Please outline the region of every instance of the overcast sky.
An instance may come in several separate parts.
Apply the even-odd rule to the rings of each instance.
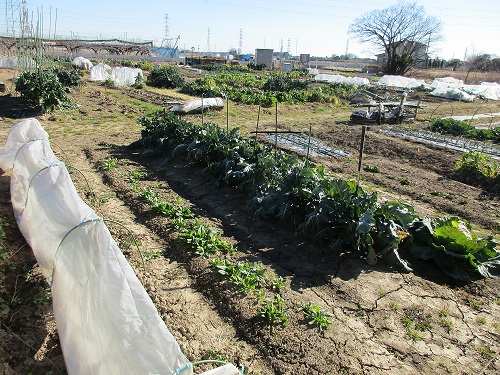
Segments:
[[[293,54],[308,53],[314,56],[342,55],[347,51],[361,57],[373,57],[378,51],[368,44],[361,44],[348,36],[348,27],[357,17],[372,10],[385,8],[396,3],[396,0],[192,0],[97,1],[93,0],[46,0],[42,1],[26,0],[29,17],[36,24],[36,20],[43,20],[44,37],[60,36],[65,37],[77,36],[91,38],[118,38],[151,40],[158,46],[165,42],[165,37],[178,39],[178,47],[202,52],[209,51],[227,52],[230,48],[239,49],[241,40],[242,53],[253,53],[256,48],[268,48]],[[500,5],[498,0],[417,0],[418,4],[423,6],[427,14],[438,17],[443,25],[443,41],[431,47],[432,56],[446,59],[457,58],[463,59],[466,53],[488,53],[500,56]],[[0,15],[0,32],[4,35],[7,31],[6,12]]]

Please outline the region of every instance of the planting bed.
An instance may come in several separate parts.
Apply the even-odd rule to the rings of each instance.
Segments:
[[[223,359],[241,365],[251,374],[496,374],[500,372],[500,281],[492,279],[457,285],[431,264],[416,261],[414,274],[391,272],[381,263],[371,266],[352,253],[336,256],[295,236],[287,225],[257,220],[245,194],[232,188],[216,186],[205,171],[197,165],[180,160],[148,159],[125,147],[140,138],[141,129],[134,119],[144,114],[145,109],[128,103],[126,93],[89,84],[72,95],[80,109],[41,116],[40,120],[54,143],[53,149],[62,161],[79,169],[87,179],[74,172],[74,181],[81,195],[98,214],[126,225],[139,241],[144,264],[126,231],[110,222],[109,227],[153,300],[160,314],[190,360]],[[378,167],[379,173],[362,170],[360,180],[365,189],[378,191],[380,196],[410,202],[420,216],[454,214],[468,220],[479,233],[497,234],[500,211],[499,193],[496,188],[470,181],[466,184],[455,179],[454,163],[461,158],[459,153],[387,136],[374,126],[367,130],[363,166]],[[66,373],[51,311],[49,290],[15,225],[9,202],[9,178],[0,176],[1,217],[5,223],[5,259],[0,259],[0,371],[6,374]],[[260,291],[242,293],[225,280],[213,265],[214,256],[207,258],[195,254],[180,240],[171,219],[155,212],[140,193],[148,188],[163,200],[189,207],[200,220],[216,230],[237,249],[226,257],[233,262],[244,261],[261,262],[267,274],[285,279],[279,294],[285,301],[288,325],[266,325],[259,312],[278,292],[268,285]],[[312,113],[299,131],[306,129],[314,121],[313,136],[330,147],[357,155],[361,136],[361,127],[336,123],[321,113],[316,119]],[[350,179],[357,178],[357,159],[351,158],[315,158],[335,175]],[[305,317],[303,306],[309,302],[330,314],[330,327],[322,329]],[[295,117],[308,106],[291,106],[283,109],[283,122]],[[159,94],[135,94],[136,99],[159,105],[165,102]],[[3,112],[4,121],[0,122],[0,138],[2,142],[14,121]],[[251,118],[256,107],[239,106],[239,110]],[[174,93],[165,92],[165,100],[176,97]],[[200,116],[191,116],[193,122],[200,121]]]

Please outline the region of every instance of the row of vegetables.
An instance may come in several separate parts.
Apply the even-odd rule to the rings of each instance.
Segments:
[[[295,228],[296,233],[338,254],[349,252],[365,256],[371,264],[382,258],[389,268],[403,272],[412,272],[412,263],[431,260],[447,275],[456,280],[469,281],[485,277],[497,277],[500,273],[500,255],[493,237],[478,238],[467,223],[457,217],[432,218],[416,216],[413,207],[405,203],[380,199],[375,192],[368,192],[354,182],[334,177],[328,174],[323,166],[315,164],[307,160],[301,161],[295,154],[279,151],[270,146],[260,144],[240,136],[237,129],[227,131],[214,124],[209,123],[199,126],[169,113],[158,113],[149,117],[140,117],[139,122],[143,127],[142,138],[129,146],[142,149],[144,156],[168,158],[184,158],[205,167],[220,185],[232,186],[247,193],[256,216],[264,220],[278,221]]]
[[[223,72],[205,76],[190,82],[181,77],[178,69],[168,65],[164,65],[152,71],[148,74],[147,85],[163,88],[179,88],[181,92],[192,96],[219,97],[228,98],[237,103],[271,105],[277,102],[285,102],[290,104],[308,102],[316,102],[339,103],[341,99],[346,99],[356,91],[356,86],[340,84],[317,83],[304,71],[293,71],[289,73],[278,71],[266,71],[256,74],[249,72]]]

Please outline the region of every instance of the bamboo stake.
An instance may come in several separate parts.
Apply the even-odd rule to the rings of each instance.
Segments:
[[[229,130],[229,98],[226,98],[226,131],[228,134]]]
[[[366,126],[362,126],[362,131],[360,149],[359,156],[358,169],[356,185],[356,191],[355,193],[357,196],[358,192],[359,184],[360,174],[362,163],[363,153],[365,138],[366,130]]]

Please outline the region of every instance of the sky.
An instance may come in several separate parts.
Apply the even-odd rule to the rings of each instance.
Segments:
[[[120,1],[26,0],[29,18],[34,25],[39,24],[45,38],[61,37],[118,38],[130,40],[153,41],[155,46],[177,43],[178,48],[203,52],[209,51],[227,52],[231,49],[241,49],[241,53],[254,53],[256,48],[270,48],[295,55],[303,53],[321,57],[351,53],[361,57],[373,57],[381,51],[366,43],[361,43],[348,34],[349,25],[357,18],[370,11],[383,9],[395,4],[396,0],[168,0]],[[430,45],[431,57],[464,59],[465,55],[484,53],[500,56],[500,10],[498,0],[416,0],[417,4],[424,7],[426,14],[437,17],[443,24],[443,41]],[[22,0],[7,0],[0,13],[0,33],[6,35],[8,28],[7,5]]]

